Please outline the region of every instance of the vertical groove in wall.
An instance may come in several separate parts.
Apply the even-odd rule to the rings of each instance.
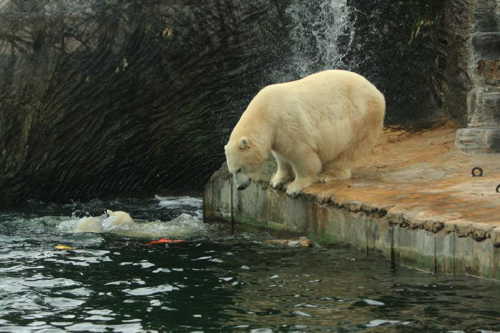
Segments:
[[[493,269],[491,278],[494,279],[498,279],[497,273],[499,270],[499,265],[498,267],[499,262],[498,258],[499,254],[499,250],[500,251],[498,247],[494,247],[493,252]]]
[[[370,229],[370,223],[368,219],[367,218],[364,222],[365,226],[365,234],[366,252],[367,257],[370,251],[370,243],[369,245],[370,239],[370,232],[369,227]]]
[[[454,276],[456,273],[456,238],[455,236],[452,240],[452,248],[453,254],[452,258],[453,272]]]
[[[391,269],[395,269],[396,267],[395,251],[394,244],[394,227],[392,226],[389,227],[390,232],[389,233],[391,240],[391,248],[390,257],[391,265]]]
[[[438,273],[438,266],[437,249],[437,237],[434,237],[434,272],[436,276]]]
[[[232,174],[231,173],[230,180],[230,215],[232,231],[234,231],[234,191],[234,183],[232,178]]]

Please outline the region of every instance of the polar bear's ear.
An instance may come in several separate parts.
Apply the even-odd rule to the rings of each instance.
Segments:
[[[240,149],[244,150],[248,150],[250,147],[248,145],[248,139],[246,137],[242,137],[240,140],[239,145]]]

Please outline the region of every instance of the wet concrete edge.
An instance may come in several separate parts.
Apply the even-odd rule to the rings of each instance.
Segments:
[[[407,212],[391,210],[391,207],[372,207],[362,203],[337,203],[331,198],[325,198],[315,195],[303,195],[295,199],[288,198],[283,192],[270,189],[253,184],[243,192],[235,190],[228,173],[224,171],[224,166],[214,174],[205,188],[204,197],[204,219],[209,220],[221,220],[275,230],[288,231],[307,236],[319,243],[327,245],[348,244],[359,249],[382,254],[392,262],[439,274],[467,274],[492,279],[500,280],[500,229],[480,223],[449,224],[439,221],[421,221],[412,219]]]

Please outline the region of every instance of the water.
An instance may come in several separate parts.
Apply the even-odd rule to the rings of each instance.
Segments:
[[[193,331],[309,332],[314,331],[392,331],[500,331],[500,283],[469,277],[439,277],[402,267],[393,270],[387,260],[347,248],[294,248],[265,242],[273,237],[264,233],[232,233],[227,225],[201,224],[201,200],[187,197],[167,198],[158,197],[145,200],[96,201],[63,205],[33,203],[21,211],[5,211],[0,216],[0,331],[119,331],[123,332],[152,331],[186,332]],[[138,224],[105,230],[101,233],[74,233],[72,228],[87,215],[105,221],[105,209],[128,211]],[[172,245],[148,245],[149,241],[164,237],[182,239],[188,242]],[[73,249],[56,249],[61,244]]]
[[[355,9],[348,5],[346,0],[329,0],[316,2],[312,1],[292,0],[287,8],[286,13],[292,22],[290,34],[291,44],[291,53],[288,59],[289,63],[285,71],[275,75],[277,80],[286,81],[307,76],[319,71],[333,69],[351,69],[353,64],[347,63],[344,59],[353,46],[355,19]]]

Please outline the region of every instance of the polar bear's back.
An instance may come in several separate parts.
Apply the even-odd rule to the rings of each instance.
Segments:
[[[327,161],[356,141],[356,136],[368,133],[374,137],[378,135],[382,127],[385,111],[385,100],[383,94],[372,84],[362,76],[351,72],[339,70],[330,70],[314,74],[300,80],[268,86],[259,92],[249,106],[246,112],[251,113],[253,109],[257,109],[271,119],[277,126],[277,138],[274,149],[280,150],[280,144],[284,150],[289,142],[288,138],[299,136],[314,149],[319,151],[323,161]]]
[[[268,106],[268,111],[279,112],[287,105],[287,109],[299,112],[306,112],[310,115],[319,114],[336,119],[342,118],[346,116],[346,106],[360,106],[369,101],[374,100],[383,102],[385,108],[385,101],[383,96],[374,85],[362,76],[352,72],[340,70],[331,70],[321,72],[311,75],[299,80],[278,84],[271,85],[263,89],[254,99],[262,98]],[[302,110],[295,108],[297,103],[301,106]],[[365,109],[359,109],[360,113]]]

